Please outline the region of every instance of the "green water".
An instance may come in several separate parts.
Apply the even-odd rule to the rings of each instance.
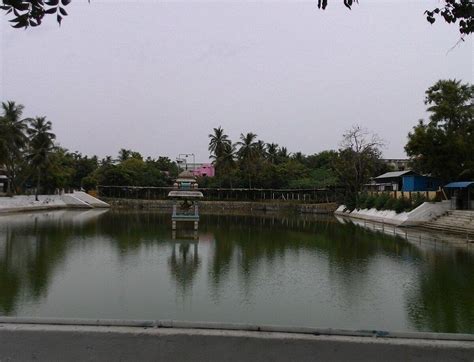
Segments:
[[[300,217],[252,216],[202,216],[196,241],[192,232],[172,238],[169,214],[102,211],[92,210],[21,214],[0,217],[0,315],[19,316],[83,318],[156,319],[233,322],[358,329],[407,330],[474,333],[474,253],[443,245],[419,244],[367,230],[360,226],[339,223],[335,218],[307,219]]]

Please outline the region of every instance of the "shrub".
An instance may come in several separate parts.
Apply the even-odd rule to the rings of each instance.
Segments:
[[[357,205],[357,201],[355,196],[354,195],[350,195],[345,197],[344,203],[346,207],[349,211],[353,211],[356,207]]]
[[[370,209],[374,207],[376,199],[376,197],[372,195],[371,195],[367,197],[365,204],[365,208]]]
[[[97,180],[93,177],[91,176],[87,176],[82,179],[82,187],[87,191],[89,191],[96,188],[97,184]]]
[[[410,200],[405,198],[400,198],[396,200],[393,206],[393,209],[397,212],[395,213],[400,213],[404,211],[409,211],[412,205]]]
[[[366,201],[369,195],[366,193],[362,193],[358,196],[357,205],[357,209],[364,209],[366,206]]]
[[[426,201],[426,199],[424,195],[417,194],[413,197],[412,202],[412,208],[414,209],[416,208],[422,204]]]
[[[389,197],[386,201],[383,207],[384,210],[393,210],[395,205],[396,199]]]
[[[375,208],[378,210],[382,210],[385,204],[390,197],[388,194],[381,194],[380,196],[379,194],[374,203]]]

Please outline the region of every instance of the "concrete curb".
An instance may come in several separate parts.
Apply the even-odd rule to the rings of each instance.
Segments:
[[[110,319],[84,319],[50,318],[8,317],[0,317],[0,325],[5,324],[53,325],[78,326],[125,327],[154,328],[171,328],[182,329],[236,331],[284,333],[304,334],[318,336],[334,336],[357,337],[384,338],[406,339],[429,340],[460,341],[467,341],[474,342],[474,334],[441,333],[423,332],[394,332],[375,330],[350,330],[326,328],[301,327],[289,326],[263,325],[244,324],[234,323],[200,322],[165,320],[132,320]]]

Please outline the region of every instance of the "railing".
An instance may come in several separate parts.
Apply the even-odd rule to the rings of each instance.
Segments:
[[[205,200],[216,201],[265,201],[269,202],[274,201],[296,202],[303,203],[326,203],[335,202],[339,199],[337,190],[333,189],[268,189],[226,188],[200,188],[196,190],[203,192]],[[168,198],[168,191],[177,190],[171,187],[150,187],[128,186],[98,186],[98,196],[102,197],[132,199],[155,200],[163,200]]]
[[[380,195],[384,194],[396,199],[401,198],[411,199],[415,197],[423,197],[427,200],[433,201],[439,198],[443,198],[442,192],[436,191],[369,191],[363,191],[370,195]]]

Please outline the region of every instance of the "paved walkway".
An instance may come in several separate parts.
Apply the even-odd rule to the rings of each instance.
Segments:
[[[382,338],[336,335],[315,335],[300,333],[264,332],[191,328],[162,328],[150,327],[32,324],[18,324],[0,323],[0,361],[52,361],[57,360],[80,361],[254,361],[376,361],[474,361],[474,340],[444,340],[397,338]]]

